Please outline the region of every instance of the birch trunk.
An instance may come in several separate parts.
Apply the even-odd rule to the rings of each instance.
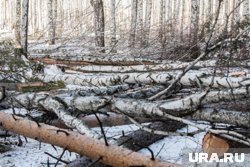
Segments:
[[[57,0],[53,0],[53,5],[52,3],[53,9],[53,34],[54,44],[56,40],[56,36],[57,24],[57,20],[58,14],[57,9],[58,7]]]
[[[165,55],[166,50],[165,50],[166,48],[165,44],[166,46],[166,2],[165,0],[161,0],[160,5],[161,3],[160,14],[160,28],[159,35],[162,52],[161,55]]]
[[[98,51],[103,52],[101,53],[105,52],[105,48],[104,50],[105,44],[105,33],[104,35],[105,29],[104,14],[103,1],[101,0],[91,0],[90,2],[94,10],[95,33],[95,43],[97,50]]]
[[[137,14],[138,18],[137,17],[138,21],[138,30],[137,28],[138,33],[137,33],[139,44],[140,42],[140,47],[143,47],[143,43],[144,35],[143,37],[144,32],[143,23],[143,0],[137,0],[138,2],[138,16]]]
[[[176,116],[184,116],[191,115],[197,111],[201,107],[208,104],[215,103],[223,101],[232,101],[236,99],[241,100],[239,99],[249,98],[249,89],[247,86],[246,88],[230,89],[219,91],[215,90],[211,91],[204,91],[178,99],[174,100],[163,101],[157,102],[149,102],[145,100],[123,99],[121,98],[99,97],[92,96],[82,97],[66,97],[54,98],[41,94],[23,94],[16,96],[13,105],[17,107],[19,106],[29,108],[29,109],[34,108],[41,106],[49,111],[55,112],[69,125],[76,128],[80,131],[81,127],[78,123],[71,122],[69,118],[70,116],[64,117],[65,113],[62,107],[73,109],[73,112],[79,111],[82,113],[89,114],[93,113],[90,111],[97,111],[101,109],[107,109],[120,114],[124,114],[132,117],[151,118],[155,118],[168,119],[168,114]],[[217,115],[217,122],[224,123],[229,123],[229,118],[226,118],[226,116],[231,118],[230,113],[224,113],[225,117],[220,119]],[[245,115],[240,120],[246,119],[239,124],[242,126],[249,126],[249,114],[245,112]],[[244,113],[239,113],[237,117],[241,117]],[[232,120],[231,123],[235,124],[236,120]],[[80,132],[88,132],[88,130],[83,130]],[[211,118],[206,119],[213,119],[212,113]],[[236,115],[233,111],[231,114]],[[205,117],[204,115],[199,117]],[[201,113],[196,113],[197,115]],[[91,135],[90,133],[87,134]]]
[[[16,38],[15,42],[16,40],[15,44],[16,46],[14,47],[18,48],[21,48],[21,31],[20,33],[21,25],[21,0],[16,0],[16,17],[15,32],[15,40]]]
[[[29,0],[23,0],[22,9],[22,23],[21,38],[21,43],[23,51],[25,56],[27,57],[28,47],[28,23],[29,7]]]
[[[49,28],[48,33],[48,39],[49,39],[48,43],[49,45],[53,45],[55,44],[54,29],[54,19],[53,15],[54,17],[53,12],[53,2],[54,4],[53,0],[48,0],[47,8],[48,10],[47,17],[48,15],[48,28],[49,26],[48,30]]]
[[[191,21],[190,25],[191,39],[192,54],[192,58],[196,58],[200,55],[200,51],[198,46],[196,45],[198,45],[198,41],[199,25],[199,12],[200,14],[199,9],[200,9],[199,4],[199,0],[191,0]]]
[[[116,49],[117,42],[116,35],[116,0],[111,0],[111,52],[115,53],[117,52]]]
[[[129,46],[132,48],[136,47],[135,46],[136,29],[137,27],[137,16],[138,12],[137,14],[138,4],[138,0],[132,0],[131,16],[130,34],[129,39]]]
[[[149,43],[150,32],[151,24],[152,7],[152,0],[148,0],[146,1],[146,5],[145,20],[145,25],[144,23],[145,27],[145,31],[143,32],[145,32],[144,41],[144,47],[147,47]]]
[[[85,86],[110,86],[118,84],[171,84],[178,76],[178,71],[173,72],[155,73],[125,73],[113,75],[114,74],[94,76],[92,75],[85,76],[87,75],[59,74],[55,75],[47,74],[37,76],[45,82],[56,81],[62,81],[66,84],[69,84]],[[214,88],[231,88],[229,87],[235,88],[248,85],[250,81],[250,77],[214,77],[205,72],[199,71],[190,71],[183,76],[183,77],[177,82],[183,86],[192,86],[196,87],[203,86],[210,86]]]

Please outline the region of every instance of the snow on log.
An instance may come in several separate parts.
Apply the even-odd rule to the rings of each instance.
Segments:
[[[157,160],[151,160],[150,157],[142,156],[141,154],[116,146],[111,145],[107,146],[101,141],[88,137],[85,135],[81,135],[75,132],[65,130],[61,131],[62,130],[45,124],[39,124],[39,127],[35,122],[16,116],[15,115],[15,120],[12,115],[7,114],[3,112],[0,112],[0,122],[1,126],[5,129],[21,135],[54,145],[61,147],[73,152],[79,153],[80,155],[84,155],[94,160],[98,159],[102,162],[109,165],[114,166],[119,166],[123,167],[132,166],[140,166],[153,167],[157,166],[161,167],[174,166],[179,166],[168,162],[164,162]]]

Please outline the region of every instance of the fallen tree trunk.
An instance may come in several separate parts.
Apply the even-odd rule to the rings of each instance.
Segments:
[[[73,109],[74,112],[78,110],[79,111],[86,114],[93,114],[92,111],[97,111],[100,109],[107,108],[108,111],[119,112],[123,114],[132,116],[133,117],[147,117],[151,118],[155,117],[161,117],[163,118],[166,113],[177,116],[184,116],[193,114],[198,108],[205,104],[215,103],[222,101],[231,101],[235,99],[249,98],[249,86],[244,88],[233,89],[218,91],[203,91],[183,98],[169,101],[154,102],[150,102],[143,100],[125,99],[119,98],[91,96],[81,97],[76,96],[74,97],[67,97],[63,96],[57,99],[58,102],[62,101],[65,107]],[[51,97],[41,94],[29,93],[25,93],[27,94],[22,94],[15,97],[17,102],[13,103],[14,106],[25,107],[30,109],[31,105],[36,108],[40,106],[51,111],[55,112],[56,108],[49,108],[53,106],[50,101]],[[228,120],[228,118],[221,118],[221,123]],[[244,126],[249,126],[245,125],[246,121],[243,120]],[[220,119],[218,117],[218,122]]]
[[[64,74],[50,75],[52,74],[39,75],[38,77],[45,82],[58,81],[62,81],[66,84],[71,84],[85,86],[110,86],[120,84],[169,84],[177,77],[177,72],[152,73],[135,73],[113,74],[102,74],[94,75],[90,74],[86,75],[81,74]],[[250,84],[250,79],[248,76],[240,77],[225,77],[211,76],[209,71],[207,75],[205,71],[189,71],[180,79],[179,84],[183,86],[209,86],[215,88],[235,88],[243,86],[246,86]]]
[[[192,64],[190,62],[186,62],[174,61],[176,62],[171,62],[163,64],[148,65],[144,65],[124,66],[117,66],[97,65],[76,66],[70,66],[64,65],[60,66],[65,69],[68,70],[76,71],[86,73],[123,73],[144,72],[152,72],[161,71],[178,70],[183,69],[190,64]],[[205,61],[200,61],[195,64],[192,68],[193,69],[197,69],[211,67],[244,67],[248,68],[250,66],[250,62],[239,62],[235,61],[225,62],[218,62],[214,60],[209,60]]]
[[[11,115],[0,112],[0,121],[1,125],[4,129],[9,130],[18,134],[38,140],[44,142],[59,146],[68,150],[74,152],[84,155],[92,159],[100,159],[100,161],[106,164],[114,166],[125,166],[123,167],[132,166],[142,166],[153,167],[157,166],[161,167],[172,166],[179,166],[177,165],[166,162],[164,162],[157,160],[152,160],[148,157],[143,156],[138,153],[130,151],[126,149],[111,145],[107,146],[102,142],[88,137],[84,135],[81,135],[71,131],[61,131],[60,129],[41,123],[39,127],[35,122],[15,116],[15,120]]]
[[[242,127],[250,128],[250,112],[242,112],[219,109],[207,108],[203,108],[198,110],[192,115],[192,119],[196,120],[200,120],[207,121],[215,123],[223,123],[237,126]]]
[[[162,63],[164,61],[159,60],[155,60],[143,58],[137,58],[122,56],[123,57],[109,56],[98,56],[78,55],[67,56],[61,55],[50,55],[52,56],[37,54],[32,54],[30,60],[33,61],[38,61],[42,62],[46,64],[57,64],[76,65],[123,65],[140,65],[144,64],[149,65]]]

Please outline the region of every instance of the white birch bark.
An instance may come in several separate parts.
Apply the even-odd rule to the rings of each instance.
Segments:
[[[243,112],[227,110],[219,109],[205,108],[203,108],[198,110],[192,115],[192,119],[198,120],[209,121],[213,122],[214,123],[222,123],[229,124],[233,125],[246,127],[249,128],[250,126],[250,113],[248,112]]]
[[[115,53],[117,52],[116,49],[117,42],[116,35],[116,0],[111,0],[111,28],[110,26],[111,32],[111,52]]]
[[[146,3],[146,8],[145,17],[145,21],[144,26],[145,24],[145,29],[144,33],[145,31],[144,41],[144,45],[145,47],[148,46],[148,43],[150,35],[151,22],[152,8],[152,0],[147,0]]]
[[[97,51],[104,52],[105,52],[105,48],[104,50],[105,44],[105,29],[104,14],[103,1],[101,0],[91,0],[90,2],[92,6],[94,9],[94,14],[95,32],[95,43]]]
[[[191,0],[191,20],[190,27],[192,42],[193,45],[196,45],[197,43],[198,38],[199,24],[199,3],[198,1],[200,0]]]
[[[166,35],[166,2],[165,0],[161,0],[160,3],[160,27],[159,36],[162,49],[162,54],[166,53],[165,52],[164,49],[165,51]]]
[[[27,56],[28,42],[28,23],[29,7],[29,0],[23,0],[22,9],[22,22],[21,37],[21,43],[24,54]]]
[[[71,84],[85,86],[110,86],[118,84],[125,84],[123,83],[130,84],[171,84],[178,76],[178,71],[173,72],[153,73],[124,73],[118,74],[100,75],[98,76],[89,74],[88,76],[84,75],[76,74],[59,74],[55,75],[49,74],[41,75],[37,76],[45,82],[56,81],[62,81],[66,84]],[[179,84],[186,86],[192,86],[196,87],[203,86],[210,86],[216,88],[231,88],[229,87],[235,88],[249,85],[250,79],[248,76],[240,77],[214,77],[210,74],[202,71],[189,71],[180,79]]]
[[[21,31],[20,33],[21,27],[21,0],[16,0],[16,17],[15,32],[15,42],[16,48],[21,48]]]
[[[182,41],[184,38],[183,34],[184,36],[184,27],[185,21],[184,23],[185,19],[185,13],[186,9],[185,11],[186,5],[186,0],[182,0],[182,10],[181,15],[180,30],[180,36]]]
[[[133,48],[135,45],[136,30],[137,26],[137,17],[138,1],[136,0],[132,0],[131,16],[130,34],[129,39],[129,46]]]
[[[49,28],[48,33],[48,44],[51,45],[55,44],[54,29],[54,25],[53,10],[53,0],[48,0],[47,8],[48,10],[47,14],[48,18],[48,28],[49,26],[48,30]]]
[[[144,32],[143,23],[143,0],[138,0],[138,12],[137,16],[138,22],[138,27],[137,32],[138,32],[137,34],[139,35],[137,35],[139,43],[140,43],[140,47],[143,47],[143,43],[144,35],[143,37]]]

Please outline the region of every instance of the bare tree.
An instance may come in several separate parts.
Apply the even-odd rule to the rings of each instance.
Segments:
[[[103,2],[102,0],[91,0],[90,2],[92,6],[94,9],[95,28],[95,43],[97,48],[96,49],[101,52],[105,52],[105,48],[104,50],[105,44],[105,37],[104,33],[105,29],[104,15]]]
[[[180,33],[181,39],[182,41],[183,39],[184,25],[185,11],[185,4],[186,6],[185,0],[182,0],[182,7],[181,18],[180,29],[181,33],[180,31],[181,35]]]
[[[130,32],[129,43],[130,47],[132,47],[133,48],[135,44],[136,31],[137,23],[137,15],[138,1],[136,0],[132,0],[132,4],[131,21]]]
[[[16,0],[16,19],[15,30],[15,34],[16,44],[15,42],[16,48],[20,48],[21,46],[21,38],[20,34],[21,35],[20,31],[21,23],[21,0]]]
[[[49,29],[48,36],[49,39],[48,44],[51,45],[55,44],[54,29],[53,10],[53,0],[48,0],[48,6],[47,4],[48,10],[48,25]]]
[[[152,0],[147,0],[146,3],[146,8],[145,17],[145,21],[144,26],[145,24],[145,29],[144,33],[145,31],[144,42],[144,46],[147,46],[148,45],[149,35],[150,35],[151,21],[152,5]]]
[[[159,36],[162,49],[162,56],[165,52],[165,48],[166,38],[166,2],[165,0],[161,0],[160,5],[161,5],[160,12],[160,25]]]
[[[111,0],[111,28],[110,26],[111,32],[111,43],[112,49],[111,47],[111,52],[116,53],[116,49],[115,47],[117,43],[116,34],[116,0]]]
[[[28,46],[28,21],[29,5],[29,0],[23,0],[22,9],[22,23],[21,38],[21,43],[23,51],[25,56],[27,56]]]
[[[140,43],[141,48],[143,45],[143,30],[144,32],[143,23],[143,0],[138,0],[138,16],[137,14],[138,18],[138,40]]]
[[[198,40],[199,23],[199,0],[191,0],[191,21],[190,25],[191,39],[190,37],[191,41],[192,53],[193,57],[197,57],[199,54],[199,47],[197,46]]]
[[[53,5],[52,3],[53,9],[53,37],[55,43],[56,36],[56,32],[57,18],[57,0],[53,0]]]

